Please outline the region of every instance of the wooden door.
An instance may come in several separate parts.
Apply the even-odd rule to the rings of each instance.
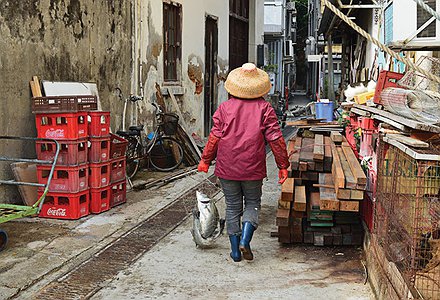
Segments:
[[[204,88],[204,135],[208,137],[212,124],[212,116],[215,110],[217,101],[216,102],[217,94],[217,65],[218,43],[218,30],[217,19],[207,15],[205,25],[205,65]]]

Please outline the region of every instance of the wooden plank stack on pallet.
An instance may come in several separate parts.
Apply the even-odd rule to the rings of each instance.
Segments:
[[[296,137],[288,142],[288,149],[290,160],[289,177],[283,185],[277,213],[276,224],[278,228],[278,238],[280,243],[309,243],[320,246],[329,245],[360,245],[362,241],[362,230],[359,213],[360,203],[363,199],[366,182],[366,177],[353,151],[338,132],[331,132],[328,137],[322,134],[316,134],[312,137]]]

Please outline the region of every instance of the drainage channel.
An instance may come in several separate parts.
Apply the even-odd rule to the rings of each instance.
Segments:
[[[213,183],[215,177],[212,176],[191,189],[173,202],[150,217],[116,240],[105,247],[92,257],[80,265],[44,287],[33,299],[43,299],[47,300],[54,299],[88,299],[102,288],[121,271],[127,268],[168,234],[185,220],[195,205],[195,193],[197,189],[212,198],[219,190]]]

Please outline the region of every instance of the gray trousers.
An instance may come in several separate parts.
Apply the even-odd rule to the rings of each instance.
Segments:
[[[263,180],[247,181],[239,181],[222,179],[220,178],[222,189],[225,197],[226,207],[226,226],[228,235],[241,234],[241,224],[240,220],[242,216],[242,222],[249,222],[256,228],[258,227],[259,219],[259,212],[261,208],[261,201]]]

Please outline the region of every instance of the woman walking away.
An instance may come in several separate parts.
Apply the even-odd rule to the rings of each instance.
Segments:
[[[213,125],[198,167],[198,171],[207,172],[211,162],[216,158],[215,175],[219,177],[225,198],[226,206],[226,223],[232,251],[229,256],[236,262],[241,261],[242,257],[247,260],[253,259],[250,243],[254,232],[258,226],[259,220],[259,211],[261,207],[262,185],[263,180],[266,176],[266,161],[265,142],[269,143],[279,170],[279,183],[283,183],[287,177],[287,168],[289,164],[285,142],[278,124],[276,115],[271,105],[263,98],[269,91],[271,86],[268,74],[251,63],[247,63],[242,66],[231,71],[225,83],[225,88],[229,94],[229,99],[220,105],[213,116]]]

